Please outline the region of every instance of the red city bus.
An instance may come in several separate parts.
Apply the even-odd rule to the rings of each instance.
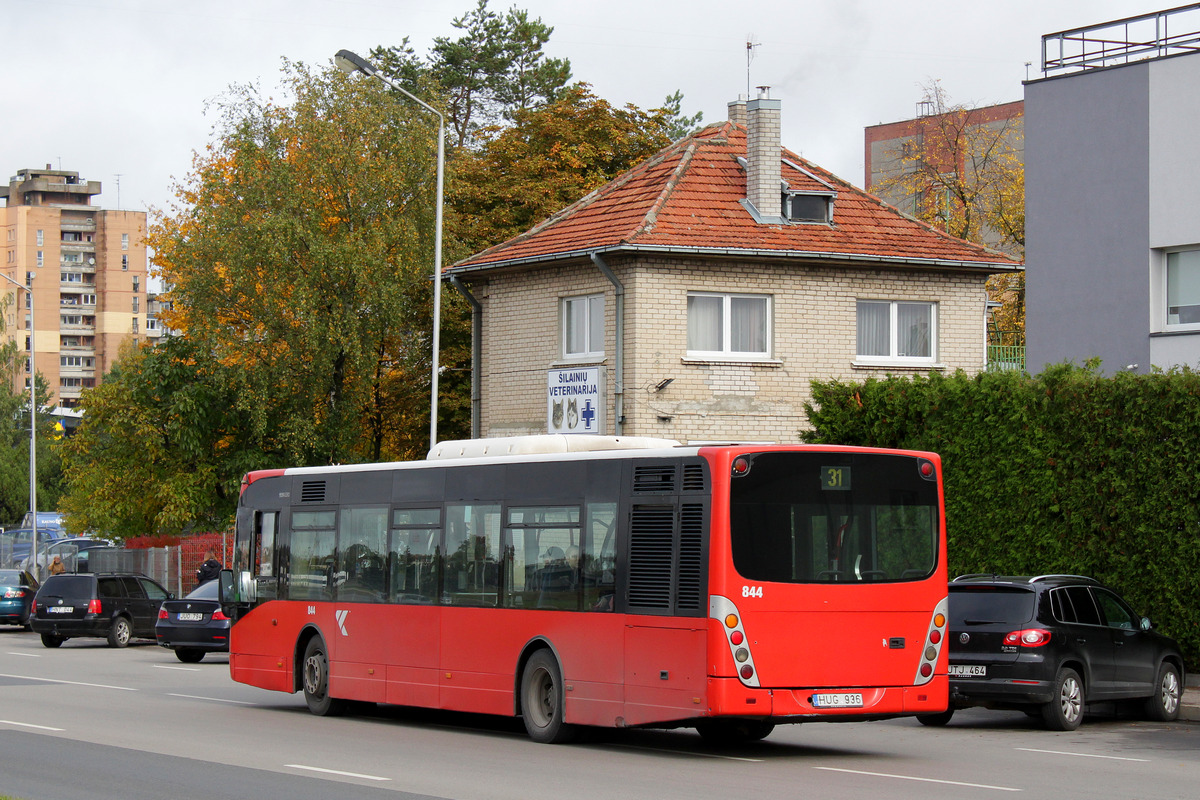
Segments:
[[[530,737],[541,742],[567,742],[580,726],[692,727],[714,740],[760,739],[778,723],[881,718],[942,712],[947,707],[946,548],[940,459],[932,453],[845,447],[758,445],[682,446],[662,440],[543,436],[441,443],[427,461],[262,471],[246,475],[239,504],[233,569],[222,574],[222,600],[237,609],[229,664],[234,680],[284,693],[302,691],[312,713],[339,714],[351,700],[522,717]]]

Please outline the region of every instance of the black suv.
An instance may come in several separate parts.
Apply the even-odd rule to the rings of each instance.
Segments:
[[[1138,699],[1147,717],[1164,722],[1178,717],[1184,676],[1183,656],[1175,641],[1152,630],[1151,621],[1134,613],[1121,596],[1091,578],[1068,575],[1045,575],[1034,577],[1004,577],[992,575],[964,575],[949,584],[949,648],[950,708],[944,713],[917,717],[925,725],[941,725],[948,722],[955,709],[976,706],[1019,709],[1042,717],[1049,730],[1069,731],[1079,727],[1086,703]]]
[[[29,622],[33,631],[40,634],[44,647],[57,648],[70,637],[96,637],[107,638],[109,645],[118,648],[125,647],[133,637],[155,639],[155,627],[160,606],[164,600],[173,599],[173,595],[156,582],[144,575],[123,573],[119,574],[63,574],[47,577],[35,596]]]

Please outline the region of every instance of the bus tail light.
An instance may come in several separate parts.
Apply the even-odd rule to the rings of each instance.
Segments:
[[[947,624],[948,598],[943,597],[936,606],[928,627],[921,658],[914,681],[914,685],[921,685],[927,683],[933,678],[941,650],[944,644]]]
[[[744,685],[757,688],[760,686],[749,643],[738,608],[731,600],[719,595],[710,595],[710,618],[720,621],[730,653],[734,661],[738,676]]]

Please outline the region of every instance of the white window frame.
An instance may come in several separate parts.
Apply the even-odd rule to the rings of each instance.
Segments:
[[[699,360],[717,360],[762,361],[770,359],[773,348],[773,296],[768,294],[689,291],[687,295],[688,303],[688,326],[687,357]],[[733,350],[733,300],[763,301],[763,327],[761,334],[763,345],[763,350]],[[710,299],[719,299],[721,303],[721,315],[719,337],[720,349],[704,349],[694,348],[691,333],[694,327],[698,326],[698,320],[693,317],[692,300],[701,298]]]
[[[938,350],[939,307],[937,302],[922,300],[888,300],[873,298],[858,298],[856,302],[856,356],[855,363],[864,365],[909,366],[928,366],[937,364]],[[861,303],[888,304],[889,350],[888,355],[865,355],[858,352],[860,348],[858,332],[862,310]],[[900,355],[899,306],[914,305],[929,307],[929,356]]]
[[[129,233],[121,233],[121,250],[129,250]]]
[[[604,357],[605,319],[605,297],[603,293],[564,297],[560,299],[560,352],[564,360],[596,360]],[[570,350],[570,320],[581,310],[584,316],[582,328],[585,340],[581,349]]]
[[[1200,248],[1177,248],[1164,251],[1161,264],[1161,280],[1160,293],[1161,310],[1159,317],[1160,329],[1165,332],[1177,332],[1200,331],[1200,322],[1171,322],[1170,305],[1170,282],[1172,256],[1179,260],[1182,254],[1187,254],[1186,260],[1192,263],[1185,265],[1192,269],[1200,270]]]

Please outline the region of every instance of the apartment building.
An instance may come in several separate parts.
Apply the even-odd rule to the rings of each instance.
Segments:
[[[81,179],[78,172],[51,169],[49,164],[46,169],[21,169],[0,192],[7,205],[0,209],[3,252],[3,275],[33,290],[20,291],[9,281],[0,281],[0,302],[5,302],[3,337],[17,340],[21,349],[32,354],[36,371],[44,375],[53,395],[52,403],[68,409],[77,405],[83,389],[95,386],[117,358],[122,345],[145,336],[147,312],[147,258],[145,242],[146,214],[139,211],[105,210],[91,203],[101,192],[101,182]],[[29,388],[30,365],[27,359],[24,377],[18,377],[19,387]]]

